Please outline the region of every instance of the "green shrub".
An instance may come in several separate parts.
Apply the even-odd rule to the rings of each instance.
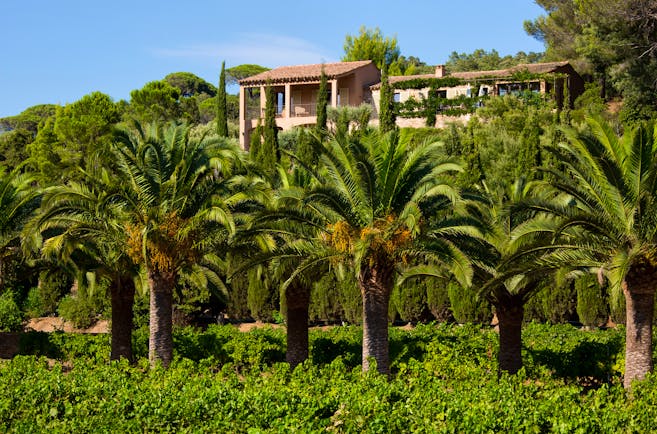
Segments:
[[[59,269],[42,271],[39,275],[39,281],[37,286],[30,289],[24,302],[24,310],[27,317],[32,318],[47,316],[56,313],[59,302],[64,295],[70,290],[72,282],[69,276]]]
[[[489,323],[493,317],[489,303],[485,300],[478,297],[475,291],[469,288],[463,288],[455,282],[449,282],[447,287],[452,313],[457,322],[462,324],[467,323]]]
[[[609,302],[610,318],[613,323],[618,324],[626,324],[626,314],[625,299],[621,295],[616,302],[613,301],[613,297],[609,297]]]
[[[334,322],[341,320],[341,308],[339,303],[338,288],[338,283],[334,273],[326,273],[313,284],[310,298],[309,311],[309,319],[312,321],[323,321]]]
[[[23,315],[19,307],[14,298],[14,295],[12,291],[4,291],[0,296],[0,332],[6,332],[17,331],[22,329]]]
[[[267,270],[263,267],[255,267],[247,270],[248,281],[247,303],[250,311],[251,317],[260,321],[271,322],[273,318],[272,312],[278,309],[278,292],[277,287],[272,280]]]
[[[248,278],[245,273],[241,273],[232,277],[230,283],[228,292],[226,312],[229,318],[236,320],[245,320],[250,318],[250,315],[247,298],[249,283]]]
[[[29,290],[26,298],[24,302],[24,309],[25,315],[29,318],[36,318],[41,317],[47,315],[47,313],[43,299],[42,299],[40,291],[38,287],[34,287]]]
[[[19,347],[19,354],[41,356],[49,358],[70,361],[81,359],[102,363],[109,361],[110,349],[110,334],[100,334],[96,335],[90,334],[56,332],[39,332],[31,331],[22,334],[20,338]]]
[[[133,307],[133,329],[137,330],[143,327],[148,327],[149,323],[150,310],[149,301],[150,303],[148,291],[144,294],[135,294],[135,297]]]
[[[390,317],[393,321],[397,314],[402,321],[411,322],[417,322],[425,318],[428,311],[426,300],[427,296],[426,279],[419,279],[415,278],[407,280],[402,286],[396,286],[393,290],[390,301],[390,309],[391,313]]]
[[[450,321],[453,317],[452,317],[448,291],[447,286],[444,281],[437,279],[426,279],[427,303],[428,308],[435,319],[440,322]]]
[[[58,310],[59,316],[70,322],[77,328],[87,328],[94,324],[96,319],[96,313],[92,306],[85,299],[81,299],[68,295],[60,301]]]
[[[362,320],[362,297],[358,283],[354,275],[347,271],[342,277],[337,280],[338,298],[341,309],[341,319],[350,324],[360,324]]]
[[[78,287],[74,294],[66,296],[59,302],[58,313],[61,317],[70,322],[77,328],[87,328],[94,324],[100,317],[109,314],[110,310],[110,304],[106,292],[106,288],[101,285],[92,284],[90,287]]]
[[[548,322],[555,324],[568,322],[575,319],[577,302],[577,294],[572,280],[566,279],[565,272],[558,272],[555,276],[544,282],[542,286],[527,303],[525,307],[525,321]]]
[[[578,278],[575,282],[575,288],[577,295],[577,312],[580,322],[587,327],[594,327],[604,325],[608,317],[607,301],[604,296],[603,290],[598,283],[595,276],[589,274]]]
[[[400,128],[400,141],[404,142],[408,142],[412,146],[416,146],[422,143],[427,142],[437,141],[441,139],[443,135],[442,130],[434,128]]]
[[[603,114],[607,111],[607,107],[605,101],[600,95],[600,85],[597,83],[585,83],[585,91],[579,96],[577,98],[574,103],[574,109],[569,113],[574,122],[583,122],[586,116],[598,116]]]
[[[319,278],[313,285],[310,302],[309,311],[309,316],[312,321],[320,321],[337,322],[341,321],[353,324],[359,324],[362,318],[362,300],[359,287],[355,278],[351,273],[344,273],[338,276],[336,272],[328,272]]]

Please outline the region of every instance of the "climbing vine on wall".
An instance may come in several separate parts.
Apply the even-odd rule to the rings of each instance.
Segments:
[[[395,103],[395,114],[402,118],[426,118],[426,126],[434,126],[437,114],[452,116],[457,116],[472,113],[484,104],[488,96],[470,97],[466,95],[461,95],[455,98],[445,98],[439,96],[438,89],[474,83],[472,90],[472,95],[478,95],[479,86],[484,83],[493,84],[502,81],[510,83],[527,83],[539,81],[545,81],[555,83],[560,79],[564,79],[564,94],[567,95],[569,90],[567,86],[567,74],[559,73],[531,73],[525,69],[514,73],[508,77],[490,76],[484,76],[469,80],[453,77],[441,77],[419,78],[393,83],[392,87],[397,90],[418,89],[429,89],[428,96],[417,99],[413,97],[402,103]]]

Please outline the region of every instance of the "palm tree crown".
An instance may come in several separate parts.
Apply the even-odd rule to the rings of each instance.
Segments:
[[[0,290],[3,290],[5,280],[4,265],[7,259],[19,251],[21,230],[27,219],[38,207],[41,193],[36,187],[33,179],[29,174],[21,173],[22,168],[18,167],[7,174],[0,172]]]
[[[562,144],[554,151],[566,169],[562,172],[554,172],[556,188],[573,198],[574,206],[553,209],[565,219],[562,228],[576,228],[581,230],[578,244],[583,258],[599,266],[609,280],[615,299],[625,296],[627,318],[625,387],[629,387],[633,379],[641,379],[652,369],[651,346],[651,328],[657,272],[657,132],[654,124],[643,125],[619,137],[607,123],[594,119],[588,119],[589,131],[581,132],[571,130],[567,132],[568,142]]]

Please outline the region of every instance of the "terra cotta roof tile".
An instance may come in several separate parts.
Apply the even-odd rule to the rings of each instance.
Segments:
[[[556,72],[558,68],[568,65],[569,61],[560,61],[558,62],[537,63],[527,64],[520,64],[510,68],[497,70],[471,71],[456,72],[445,75],[443,78],[452,77],[467,80],[481,78],[503,78],[511,76],[515,73],[526,71],[535,74],[540,74]],[[437,78],[434,74],[422,74],[420,75],[398,76],[390,76],[388,81],[392,84],[415,79]],[[371,86],[372,90],[380,88],[380,82]]]
[[[363,61],[341,62],[286,66],[279,67],[250,77],[245,78],[239,81],[240,86],[251,85],[264,84],[268,82],[275,83],[290,82],[311,81],[320,80],[321,76],[322,66],[328,79],[333,79],[347,74],[357,69],[373,63],[370,59]]]

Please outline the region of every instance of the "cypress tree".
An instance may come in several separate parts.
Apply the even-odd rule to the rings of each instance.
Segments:
[[[595,276],[591,274],[582,276],[574,282],[575,288],[577,295],[577,304],[576,309],[580,322],[587,327],[595,327],[604,324],[608,316],[607,305],[604,295],[603,289],[599,285]]]
[[[476,127],[477,123],[475,118],[474,122],[470,122],[467,131],[462,138],[463,141],[462,152],[465,168],[465,170],[457,175],[457,182],[459,186],[469,189],[478,184],[486,178],[482,167],[478,141],[474,131]]]
[[[388,132],[394,130],[396,126],[394,110],[394,95],[388,79],[387,66],[383,67],[381,79],[380,98],[379,120],[379,124],[381,132]]]
[[[275,166],[279,159],[278,137],[277,136],[278,130],[275,117],[276,117],[275,96],[273,88],[269,83],[266,89],[266,102],[264,123],[263,140],[261,151],[259,154],[258,162],[266,171],[271,172],[274,170]]]
[[[317,99],[316,108],[317,117],[316,130],[317,136],[323,139],[325,137],[327,130],[327,117],[328,95],[328,86],[327,77],[323,66],[322,66],[319,90]]]
[[[217,126],[217,132],[220,137],[228,137],[227,112],[227,102],[225,84],[225,61],[222,62],[219,84],[217,92],[217,114],[216,118]]]
[[[531,112],[526,120],[525,125],[520,136],[520,149],[518,155],[518,163],[516,169],[516,178],[523,176],[531,180],[541,175],[535,169],[541,165],[540,142],[540,127],[536,115]]]
[[[303,128],[300,128],[298,132],[297,139],[297,146],[296,155],[299,160],[313,167],[317,164],[318,158],[313,146],[312,141],[316,139]]]
[[[262,145],[262,140],[263,128],[259,119],[256,127],[253,131],[250,137],[249,148],[249,155],[252,161],[257,162],[260,160],[260,157]]]

